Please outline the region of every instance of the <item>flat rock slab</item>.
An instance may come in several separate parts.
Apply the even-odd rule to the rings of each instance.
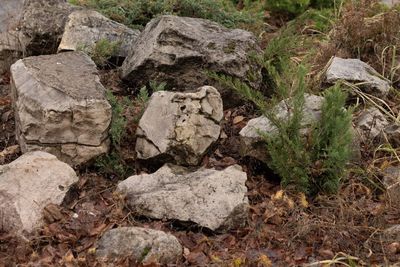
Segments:
[[[108,151],[108,130],[111,120],[111,107],[105,97],[105,89],[100,82],[94,62],[86,54],[79,52],[67,52],[62,54],[26,58],[18,61],[11,67],[12,81],[12,93],[15,110],[17,136],[22,152],[40,149],[56,155],[61,160],[73,165],[78,165],[86,162],[92,158]]]
[[[223,108],[221,96],[215,88],[209,86],[205,86],[192,93],[185,93],[160,91],[153,94],[143,115],[139,123],[137,134],[136,151],[139,159],[157,159],[166,162],[172,161],[179,164],[186,165],[197,165],[201,160],[206,151],[219,137],[221,128],[220,125],[223,115]]]
[[[107,262],[114,262],[129,257],[137,261],[137,264],[149,264],[153,263],[164,264],[175,264],[182,256],[183,249],[176,237],[161,231],[136,227],[122,227],[107,231],[100,239],[96,251],[96,257],[100,260]]]
[[[240,166],[236,165],[232,166],[220,171],[212,169],[201,169],[195,172],[189,172],[189,170],[181,167],[165,165],[153,174],[145,174],[132,176],[118,184],[117,191],[126,196],[126,201],[130,208],[140,215],[158,219],[169,219],[195,223],[202,227],[208,228],[212,230],[221,231],[231,229],[242,225],[246,222],[248,213],[248,206],[247,189],[245,185],[247,178],[246,173],[242,171]]]
[[[77,50],[92,51],[98,41],[102,40],[106,40],[117,45],[118,48],[112,56],[125,58],[128,54],[128,51],[134,41],[140,32],[137,30],[133,30],[122,24],[113,21],[105,17],[96,11],[86,10],[78,10],[70,14],[59,46],[57,51],[75,51]]]
[[[388,94],[391,87],[390,82],[383,77],[374,69],[366,63],[358,59],[343,59],[336,56],[333,60],[326,73],[326,78],[328,83],[334,83],[339,80],[345,80],[351,82],[358,83],[362,83],[361,88],[368,93],[378,96],[385,96]]]
[[[209,77],[205,70],[208,70],[232,76],[250,84],[253,88],[258,89],[261,83],[261,68],[249,62],[249,54],[262,52],[257,44],[257,40],[252,33],[237,29],[228,29],[214,22],[202,19],[172,16],[161,16],[150,21],[136,42],[132,44],[130,52],[122,67],[122,78],[137,88],[146,85],[148,81],[167,82],[169,89],[184,91],[191,90],[207,84],[216,87],[222,95],[225,102],[233,97],[231,90],[222,87],[215,81]],[[251,71],[255,79],[248,79]]]
[[[78,177],[70,166],[60,161],[54,155],[39,151],[27,153],[9,164],[0,166],[0,213],[2,222],[0,231],[13,232],[23,234],[31,232],[41,225],[42,211],[48,204],[61,204],[68,190],[72,184],[78,181]]]

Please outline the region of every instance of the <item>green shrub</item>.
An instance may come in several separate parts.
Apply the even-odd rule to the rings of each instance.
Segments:
[[[97,10],[113,20],[123,23],[134,28],[142,28],[153,18],[159,15],[168,14],[208,19],[212,20],[228,27],[234,27],[241,23],[253,23],[260,14],[250,14],[246,12],[237,11],[233,3],[227,0],[220,1],[210,0],[72,0],[71,3],[88,7]]]
[[[266,0],[266,6],[267,10],[268,10],[275,13],[284,13],[292,15],[298,15],[305,11],[308,7],[310,3],[310,0]]]

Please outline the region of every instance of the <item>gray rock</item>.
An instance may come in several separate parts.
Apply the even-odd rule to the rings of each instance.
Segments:
[[[75,51],[81,49],[91,51],[95,46],[97,42],[103,39],[110,41],[112,43],[118,43],[119,48],[113,56],[125,58],[127,55],[130,47],[140,33],[138,30],[133,30],[122,24],[113,21],[107,18],[95,11],[85,10],[77,11],[70,14],[59,46],[57,51]]]
[[[361,137],[364,142],[368,140],[372,140],[376,138],[381,135],[385,128],[389,123],[381,111],[374,107],[364,110],[359,116],[356,123],[356,128],[360,134]]]
[[[251,156],[267,163],[269,159],[264,140],[259,133],[262,132],[266,134],[274,135],[277,134],[277,129],[271,121],[264,116],[260,116],[249,121],[245,127],[240,131],[241,149],[241,154],[244,156]],[[309,94],[305,94],[305,101],[303,111],[302,127],[304,136],[309,132],[310,126],[319,120],[321,115],[321,109],[324,99],[323,97]],[[291,108],[292,104],[290,98],[282,101],[274,108],[277,119],[289,119],[292,115]]]
[[[23,0],[0,0],[0,74],[1,74],[9,70],[9,67],[20,57],[23,52],[23,47],[20,40],[21,36],[20,32],[18,31],[19,23],[21,15],[23,8]]]
[[[400,125],[397,123],[391,123],[384,129],[384,133],[386,136],[390,144],[394,147],[399,147],[400,145]]]
[[[79,180],[72,168],[66,164],[60,161],[54,156],[44,152],[37,151],[25,154],[9,164],[0,166],[0,199],[1,231],[11,232],[24,235],[31,232],[41,225],[42,221],[42,210],[49,204],[61,204],[70,186]]]
[[[78,8],[68,4],[66,0],[25,0],[23,13],[21,21],[21,31],[28,39],[24,45],[24,48],[28,55],[33,55],[52,54],[56,52],[62,36],[67,19],[70,13]]]
[[[108,262],[118,261],[125,258],[130,257],[138,261],[138,263],[147,264],[153,263],[164,264],[172,264],[177,262],[182,256],[182,247],[176,237],[170,234],[160,231],[149,229],[134,227],[122,227],[107,231],[100,239],[96,251],[96,257],[100,260]]]
[[[368,93],[373,94],[377,96],[385,96],[388,94],[391,87],[390,82],[383,77],[375,70],[370,66],[364,62],[357,59],[343,59],[336,56],[333,60],[326,73],[326,78],[328,83],[334,83],[339,80],[345,80],[350,82],[363,83],[361,87]]]
[[[179,164],[188,165],[197,165],[201,160],[207,150],[219,137],[221,128],[220,125],[223,115],[223,110],[222,101],[219,93],[215,88],[208,86],[200,87],[197,92],[187,93],[160,91],[153,94],[143,115],[139,123],[137,134],[136,151],[139,159],[158,159],[162,161],[174,161]]]
[[[105,97],[105,90],[99,80],[95,64],[88,56],[80,52],[68,52],[55,55],[32,57],[19,60],[11,67],[12,81],[12,93],[15,111],[17,136],[22,152],[30,151],[39,149],[44,150],[56,155],[61,160],[73,165],[78,165],[88,161],[92,158],[108,151],[108,130],[111,120],[111,107]]]
[[[260,53],[261,49],[257,46],[257,40],[254,35],[249,32],[237,29],[233,30],[224,27],[218,24],[204,19],[170,16],[162,16],[149,22],[137,41],[132,45],[130,53],[122,67],[122,78],[138,87],[145,85],[148,81],[167,82],[170,89],[184,91],[199,87],[206,84],[216,87],[220,92],[224,101],[232,99],[232,91],[222,87],[208,76],[204,71],[209,70],[235,77],[250,83],[253,88],[258,89],[261,83],[261,70],[249,62],[249,56],[250,52]],[[249,72],[254,72],[255,78],[249,81]]]
[[[398,225],[394,225],[390,227],[383,232],[384,236],[387,241],[396,242],[400,242],[400,224]]]
[[[388,197],[392,205],[400,207],[400,167],[396,167],[392,166],[384,170],[384,174],[383,183],[387,191]]]
[[[245,185],[247,176],[238,165],[231,166],[221,171],[210,169],[201,169],[191,174],[188,169],[176,166],[165,165],[153,174],[145,174],[132,176],[118,184],[117,191],[126,197],[127,205],[138,214],[149,217],[159,219],[169,219],[195,223],[200,226],[219,231],[230,229],[245,224],[248,213],[248,206],[247,189]]]

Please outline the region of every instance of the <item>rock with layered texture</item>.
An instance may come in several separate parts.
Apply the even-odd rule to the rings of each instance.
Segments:
[[[33,55],[52,54],[56,52],[62,36],[67,19],[70,13],[78,9],[78,7],[72,6],[65,0],[25,0],[23,14],[21,20],[21,31],[27,40],[25,40],[24,49],[28,55]]]
[[[210,85],[216,87],[222,95],[225,105],[233,96],[229,89],[221,87],[218,83],[209,77],[205,70],[211,71],[232,76],[250,84],[255,89],[259,89],[261,82],[261,69],[250,62],[249,57],[250,53],[260,53],[261,49],[257,46],[257,40],[254,35],[249,32],[237,29],[231,30],[208,20],[193,18],[170,16],[162,16],[150,21],[135,43],[131,46],[131,50],[122,67],[122,78],[136,87],[144,85],[149,81],[166,82],[171,89],[185,91],[205,85]],[[255,77],[249,81],[249,75]]]
[[[220,171],[212,169],[202,169],[192,172],[182,167],[165,165],[154,174],[144,174],[132,176],[118,184],[117,191],[126,196],[126,201],[130,208],[140,215],[158,219],[169,219],[195,223],[202,227],[206,227],[212,230],[221,231],[234,228],[239,226],[246,222],[248,211],[248,206],[247,189],[245,183],[247,179],[246,173],[242,171],[240,166],[236,165],[232,166]]]
[[[336,56],[333,60],[326,73],[326,78],[328,83],[334,83],[339,80],[344,80],[357,83],[362,83],[361,88],[368,93],[378,96],[385,96],[389,93],[391,86],[390,82],[383,77],[374,69],[366,63],[358,59],[343,59]]]
[[[79,180],[77,176],[72,168],[66,164],[60,161],[54,155],[39,151],[26,153],[16,160],[6,165],[0,165],[0,199],[1,231],[23,234],[30,233],[42,224],[42,212],[45,207],[50,204],[61,204],[70,186]]]
[[[59,46],[57,51],[75,51],[82,48],[85,50],[91,51],[95,46],[98,41],[106,40],[113,44],[116,44],[118,48],[112,56],[115,57],[125,58],[127,55],[130,47],[140,33],[138,30],[133,30],[122,24],[113,21],[105,17],[96,11],[84,10],[80,10],[74,12],[69,15],[67,24]]]
[[[250,156],[265,162],[269,161],[268,153],[266,153],[265,141],[260,135],[261,132],[271,135],[277,134],[277,129],[271,121],[266,116],[260,116],[249,121],[245,127],[240,131],[241,149],[241,154],[244,156]],[[304,136],[310,131],[310,126],[319,120],[321,116],[321,110],[324,99],[323,97],[309,94],[305,94],[305,101],[303,110],[302,131]],[[281,101],[274,109],[278,119],[287,119],[292,116],[290,99],[286,99]]]
[[[96,256],[99,260],[110,263],[123,259],[128,257],[138,261],[142,264],[173,264],[177,262],[182,255],[183,249],[176,237],[161,231],[136,227],[122,227],[107,231],[100,239],[96,251]]]
[[[17,136],[22,152],[37,150],[43,150],[56,155],[60,159],[72,165],[78,165],[86,162],[96,156],[108,151],[108,130],[111,120],[111,107],[105,97],[105,89],[99,81],[96,66],[88,56],[80,52],[67,52],[55,55],[32,57],[19,60],[11,68],[12,80],[12,93],[15,111]]]
[[[153,94],[143,115],[139,123],[137,134],[136,150],[138,158],[143,159],[156,159],[166,162],[171,161],[185,165],[197,165],[201,160],[207,150],[219,137],[221,128],[220,125],[223,115],[223,109],[222,100],[219,93],[215,88],[208,86],[200,87],[197,92],[187,93],[160,91]]]

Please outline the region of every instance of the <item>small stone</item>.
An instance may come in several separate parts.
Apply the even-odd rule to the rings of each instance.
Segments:
[[[381,135],[385,128],[389,123],[381,111],[374,107],[363,110],[358,117],[357,124],[356,122],[356,127],[360,133],[362,138],[364,142],[368,140],[372,140]]]
[[[0,165],[0,213],[2,222],[0,231],[11,232],[19,234],[31,233],[34,230],[42,225],[42,213],[44,208],[50,204],[60,205],[69,189],[72,184],[78,181],[78,177],[72,168],[66,164],[60,161],[54,156],[44,152],[36,151],[27,153],[16,160],[6,165]]]
[[[388,197],[391,204],[395,206],[399,206],[400,208],[400,167],[396,166],[391,166],[384,170],[383,175],[384,173],[383,182],[383,183],[387,191]]]
[[[177,220],[195,223],[202,227],[206,227],[212,230],[222,231],[234,228],[244,224],[246,221],[248,213],[248,206],[247,189],[245,183],[247,179],[246,173],[242,171],[240,166],[236,165],[232,166],[220,171],[212,169],[200,169],[194,172],[192,172],[182,167],[165,165],[153,174],[145,174],[132,176],[118,184],[117,191],[126,197],[126,201],[129,207],[139,215],[146,216],[151,218],[162,219]]]
[[[106,262],[114,262],[129,257],[144,265],[154,263],[163,265],[176,263],[182,256],[182,247],[176,237],[161,231],[136,227],[121,227],[107,231],[100,239],[96,251],[96,257],[100,260]]]
[[[328,83],[334,83],[339,80],[345,80],[350,82],[359,83],[364,83],[360,86],[365,92],[370,93],[377,96],[386,96],[389,92],[391,86],[390,82],[380,75],[379,73],[366,63],[358,59],[343,59],[336,56],[333,60],[326,73],[326,78]]]

